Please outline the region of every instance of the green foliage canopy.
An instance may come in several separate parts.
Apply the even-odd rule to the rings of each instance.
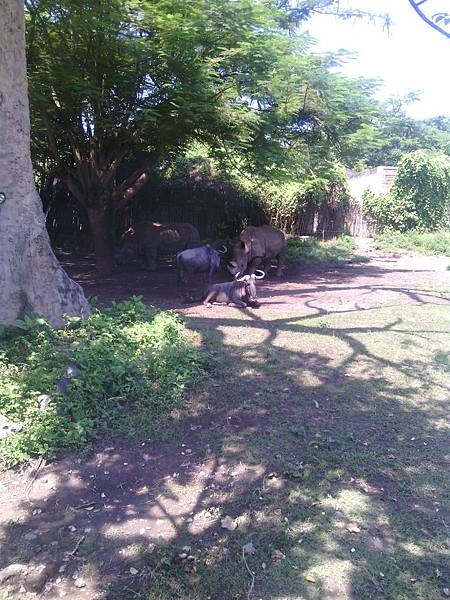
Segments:
[[[367,125],[378,109],[372,98],[373,85],[362,80],[351,81],[328,71],[333,57],[310,55],[308,36],[298,34],[297,25],[314,11],[329,10],[336,4],[329,0],[311,0],[295,3],[252,0],[27,0],[27,40],[35,163],[61,177],[88,214],[95,240],[104,240],[96,255],[106,260],[115,213],[127,204],[149,179],[151,173],[170,158],[181,153],[193,139],[208,145],[215,157],[239,162],[240,167],[270,179],[299,178],[310,172],[313,182],[322,175],[314,171],[321,162],[332,165],[338,160],[353,164],[372,132]],[[117,169],[125,157],[137,160],[136,169],[120,178]]]

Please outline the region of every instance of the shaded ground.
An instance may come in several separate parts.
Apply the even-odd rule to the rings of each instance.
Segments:
[[[448,259],[405,255],[383,256],[365,248],[373,260],[369,264],[337,267],[314,266],[290,268],[281,282],[273,278],[260,285],[261,309],[245,311],[230,307],[181,306],[198,341],[218,357],[217,377],[194,390],[186,410],[175,415],[157,442],[143,438],[126,442],[107,440],[89,456],[70,456],[47,465],[39,461],[20,472],[6,472],[1,475],[1,569],[14,564],[0,576],[0,589],[21,591],[20,597],[87,599],[237,599],[251,597],[275,600],[351,598],[428,599],[443,597],[448,586],[448,478],[446,467],[449,375],[448,328]],[[145,301],[166,308],[181,308],[175,293],[175,274],[166,267],[151,275],[131,269],[110,279],[98,280],[88,264],[65,261],[66,267],[101,304],[139,294]],[[238,527],[231,532],[221,527],[222,518],[230,516]]]

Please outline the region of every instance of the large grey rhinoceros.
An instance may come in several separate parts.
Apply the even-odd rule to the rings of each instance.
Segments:
[[[280,230],[274,227],[267,225],[263,225],[258,227],[250,226],[243,230],[240,235],[240,241],[235,244],[233,259],[229,264],[228,269],[234,275],[239,272],[242,273],[254,274],[257,269],[261,269],[267,273],[270,267],[272,259],[276,257],[278,261],[276,275],[281,277],[283,267],[286,244],[284,233]]]
[[[143,259],[147,270],[156,270],[156,259],[158,255],[173,254],[199,244],[200,238],[198,230],[192,225],[188,223],[170,223],[164,224],[147,221],[142,221],[129,229],[122,235],[116,255],[116,261],[120,264],[125,264],[136,257]]]

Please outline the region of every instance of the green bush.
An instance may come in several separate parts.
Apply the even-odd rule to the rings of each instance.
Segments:
[[[312,238],[305,239],[294,237],[289,237],[287,241],[286,256],[286,261],[292,263],[303,262],[320,261],[335,264],[346,262],[357,259],[362,261],[362,257],[356,257],[353,253],[355,249],[355,243],[352,237],[344,235],[333,240],[322,242]]]
[[[404,233],[391,231],[385,232],[374,237],[374,241],[375,247],[381,250],[388,250],[403,249],[431,254],[436,254],[450,256],[450,231],[444,230],[433,232],[423,232],[415,230]]]
[[[420,150],[405,155],[401,161],[391,189],[389,193],[376,195],[370,190],[364,191],[362,208],[364,216],[375,223],[380,231],[393,230],[404,232],[412,230],[425,231],[434,231],[449,224],[450,172],[450,158],[445,155],[435,153],[431,151]]]
[[[152,426],[182,400],[186,387],[207,369],[211,360],[188,340],[181,317],[172,312],[161,312],[145,307],[137,297],[106,309],[93,309],[92,314],[87,321],[71,320],[64,329],[54,330],[41,319],[28,319],[17,323],[18,328],[7,331],[0,343],[0,412],[12,421],[24,423],[24,430],[0,442],[0,454],[9,465],[22,461],[33,455],[53,456],[63,449],[84,445],[105,432],[133,432],[137,429]],[[70,363],[75,363],[80,369],[79,376],[71,380],[65,392],[57,391],[56,384]],[[37,399],[40,394],[50,394],[52,399],[47,410],[41,410]]]
[[[392,226],[393,221],[392,200],[390,194],[375,194],[369,187],[363,192],[362,199],[362,210],[363,214],[369,222],[375,224],[380,231]]]
[[[413,229],[420,229],[424,231],[433,230],[443,226],[444,222],[448,220],[448,214],[450,191],[450,159],[446,156],[423,150],[419,150],[406,155],[399,164],[390,194],[392,201],[392,226],[399,231],[407,231]]]
[[[379,231],[392,230],[404,232],[413,230],[422,231],[433,231],[449,224],[450,174],[450,160],[448,156],[425,150],[418,150],[405,155],[400,162],[391,190],[388,194],[375,194],[369,189],[364,192],[363,197],[362,209],[365,217],[377,225]]]

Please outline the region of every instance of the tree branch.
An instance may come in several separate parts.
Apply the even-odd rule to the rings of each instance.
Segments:
[[[116,210],[125,206],[147,182],[150,176],[155,169],[160,159],[160,153],[158,152],[146,161],[125,180],[120,184],[113,195],[118,199],[116,206]]]

